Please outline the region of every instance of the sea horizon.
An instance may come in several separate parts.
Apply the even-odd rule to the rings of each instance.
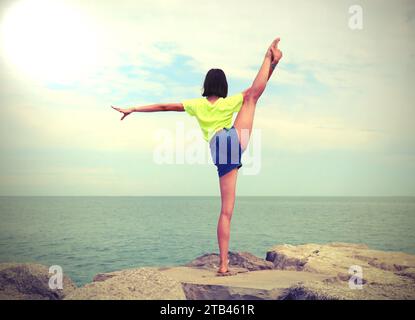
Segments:
[[[236,195],[236,198],[246,198],[250,197],[255,198],[415,198],[415,195]],[[219,198],[220,200],[220,195],[0,195],[0,199],[2,197],[185,197],[206,197]]]
[[[217,253],[216,225],[220,210],[219,197],[213,196],[0,196],[0,262],[35,262],[47,265],[60,265],[80,285],[89,282],[97,273],[144,266],[168,266],[183,265],[206,253]],[[415,254],[415,197],[357,197],[237,196],[231,227],[230,251],[248,252],[265,259],[267,250],[278,244],[292,244],[342,242],[365,244],[374,249],[389,251],[399,251]]]

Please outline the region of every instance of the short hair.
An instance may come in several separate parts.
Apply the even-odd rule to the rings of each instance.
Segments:
[[[210,69],[207,73],[204,81],[202,97],[206,97],[211,96],[216,96],[226,98],[228,93],[228,85],[225,73],[220,69]]]

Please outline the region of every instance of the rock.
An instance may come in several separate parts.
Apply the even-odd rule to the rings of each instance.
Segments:
[[[411,267],[404,269],[400,271],[396,272],[396,274],[411,278],[414,280],[415,280],[415,268]]]
[[[328,244],[307,244],[294,246],[285,244],[276,246],[267,252],[266,259],[274,264],[275,269],[303,271],[331,275],[336,281],[329,285],[318,285],[314,284],[292,288],[292,292],[286,297],[312,297],[314,292],[317,298],[321,296],[348,298],[371,299],[381,299],[387,297],[401,299],[413,299],[415,295],[415,283],[414,278],[415,256],[405,253],[374,250],[369,248],[365,245],[344,243],[332,243]],[[364,290],[350,289],[348,285],[352,275],[361,278]],[[363,274],[359,277],[359,270]],[[354,274],[353,269],[358,272]]]
[[[94,282],[88,284],[83,287],[79,288],[66,297],[67,300],[131,300],[183,300],[185,297],[181,284],[175,280],[165,275],[155,268],[140,268],[136,269],[129,269],[103,274],[99,274],[94,278]]]
[[[280,300],[341,300],[343,295],[339,295],[333,288],[332,285],[325,285],[321,282],[309,282],[305,284],[303,283],[288,288],[280,297]]]
[[[93,281],[94,282],[99,282],[104,281],[115,276],[116,275],[115,272],[113,273],[101,273],[94,276]]]
[[[240,300],[253,299],[302,300],[311,299],[315,300],[362,299],[415,299],[415,256],[407,253],[382,251],[370,249],[366,245],[345,243],[328,243],[330,244],[278,245],[267,251],[266,261],[246,252],[229,252],[230,270],[238,271],[236,275],[217,277],[216,273],[220,257],[213,253],[200,256],[185,266],[130,269],[97,274],[92,282],[78,289],[67,276],[64,276],[64,290],[50,290],[48,284],[50,275],[47,267],[35,264],[0,263],[0,299],[70,299],[74,300],[95,299],[145,299],[156,300],[203,299]],[[361,279],[361,287],[357,284]]]
[[[238,287],[229,286],[213,285],[194,284],[184,283],[183,286],[186,296],[187,300],[278,300],[281,294],[280,290],[276,289],[267,290],[263,289],[258,289]]]
[[[187,300],[202,300],[206,299],[211,300],[273,300],[278,299],[285,294],[285,290],[298,284],[301,282],[320,281],[326,280],[328,276],[306,272],[277,270],[262,270],[239,273],[233,276],[219,277],[216,276],[216,270],[196,267],[173,267],[162,270],[162,273],[182,283]]]
[[[41,264],[23,263],[0,263],[0,300],[55,300],[62,299],[76,289],[75,285],[69,277],[65,275],[63,277],[63,289],[49,289],[49,280],[52,274],[49,274],[49,268]]]
[[[229,267],[234,269],[237,268],[245,269],[251,271],[273,269],[274,267],[273,263],[260,258],[250,253],[246,252],[228,252],[229,262]],[[185,266],[212,269],[217,269],[219,265],[219,255],[215,253],[208,253],[198,257]]]
[[[343,283],[331,283],[328,281],[312,281],[298,284],[287,289],[284,294],[280,295],[279,299],[284,300],[370,300],[413,300],[415,297],[413,293],[413,284],[408,284],[403,286],[397,287],[393,285],[375,285],[365,286],[361,289],[351,289]]]

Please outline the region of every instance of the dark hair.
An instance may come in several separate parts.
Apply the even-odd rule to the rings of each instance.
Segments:
[[[203,88],[203,92],[202,96],[206,97],[211,96],[216,96],[226,98],[228,93],[228,85],[225,73],[220,69],[210,69],[206,75],[204,82]]]

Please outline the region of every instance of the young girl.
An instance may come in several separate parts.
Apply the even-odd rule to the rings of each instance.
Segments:
[[[156,104],[125,109],[112,106],[115,110],[123,113],[122,120],[128,115],[134,112],[179,111],[185,111],[190,115],[196,117],[202,130],[204,139],[209,142],[212,159],[217,168],[221,197],[221,209],[217,229],[217,233],[220,255],[220,263],[217,275],[231,275],[235,273],[228,269],[228,253],[230,233],[230,223],[234,208],[236,184],[238,169],[242,166],[241,155],[247,147],[251,133],[256,105],[258,100],[262,94],[272,73],[282,56],[282,52],[278,49],[279,37],[271,43],[266,53],[265,57],[257,75],[250,87],[241,93],[227,97],[228,87],[226,77],[223,71],[219,69],[210,69],[205,78],[204,85],[203,98],[185,100],[180,103],[170,103]],[[236,111],[237,115],[232,126],[232,118]]]

